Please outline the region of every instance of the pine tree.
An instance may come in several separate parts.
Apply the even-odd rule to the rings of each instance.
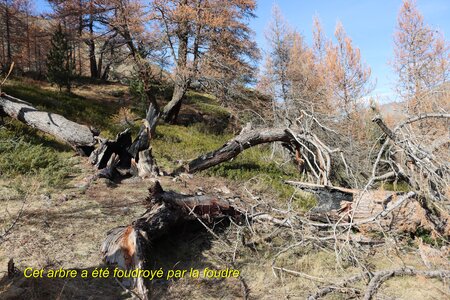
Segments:
[[[71,83],[73,76],[73,65],[71,59],[71,52],[72,50],[69,44],[67,36],[62,29],[60,24],[52,37],[51,44],[51,48],[48,55],[47,60],[48,58],[47,65],[48,71],[47,75],[49,82],[57,84],[60,90],[64,87],[70,92],[71,87]]]

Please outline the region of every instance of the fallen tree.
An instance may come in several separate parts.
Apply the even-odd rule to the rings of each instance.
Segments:
[[[351,189],[332,186],[331,169],[337,165],[337,159],[341,159],[342,165],[348,168],[342,153],[339,149],[331,149],[313,133],[294,125],[282,128],[267,128],[245,131],[233,138],[218,149],[191,160],[171,175],[177,175],[183,172],[195,173],[232,159],[248,148],[267,143],[281,142],[312,176],[316,183],[286,181],[291,185],[316,195],[319,203],[305,218],[299,214],[290,212],[281,218],[275,217],[264,211],[257,215],[246,216],[247,221],[267,222],[279,227],[285,227],[294,230],[309,227],[314,239],[324,242],[331,241],[359,241],[350,237],[350,231],[355,227],[361,234],[367,224],[378,230],[395,226],[394,217],[410,221],[409,227],[412,233],[419,226],[428,230],[426,222],[431,221],[431,231],[435,231],[442,236],[448,236],[450,220],[442,218],[438,223],[433,216],[434,211],[426,210],[423,199],[417,192],[425,185],[416,183],[422,178],[437,194],[432,199],[445,199],[445,190],[448,186],[448,168],[441,160],[437,160],[434,154],[417,146],[413,140],[409,141],[399,132],[405,125],[428,118],[424,116],[409,119],[394,130],[390,130],[380,117],[374,119],[388,138],[383,144],[373,168],[373,175],[365,189]],[[87,126],[77,124],[57,115],[36,110],[25,101],[2,94],[0,106],[6,114],[52,135],[79,149],[93,149],[96,139],[100,143],[90,156],[91,163],[100,171],[97,175],[112,179],[118,176],[156,177],[162,174],[151,154],[151,143],[159,116],[158,108],[151,103],[138,135],[133,139],[129,129],[119,133],[114,140],[104,139],[95,136]],[[205,196],[185,195],[165,190],[157,182],[152,186],[148,200],[148,208],[144,215],[126,225],[110,230],[101,247],[104,260],[125,270],[144,269],[145,257],[144,250],[147,246],[168,233],[171,228],[190,220],[198,220],[203,223],[210,223],[225,218],[240,218],[242,210],[232,206],[230,201],[216,196]],[[375,182],[400,175],[408,179],[413,190],[403,194],[386,191],[375,191],[367,189]],[[408,168],[405,161],[397,161],[391,155],[394,149],[403,151],[421,169]],[[129,286],[137,288],[141,297],[146,298],[146,289],[141,278],[134,278]],[[378,166],[383,155],[387,156],[383,163],[392,167],[387,173],[379,174]],[[423,217],[418,224],[409,212],[419,211]],[[438,114],[439,119],[449,116]],[[253,245],[259,241],[253,241],[246,244]],[[82,131],[81,136],[77,129]],[[385,220],[388,215],[391,219]]]
[[[244,150],[257,145],[274,142],[280,142],[291,143],[293,139],[292,135],[284,128],[271,128],[265,129],[253,130],[239,135],[229,141],[220,148],[212,152],[202,155],[197,158],[192,160],[176,172],[177,173],[184,171],[189,173],[193,173],[204,170],[229,160],[237,156]]]
[[[160,114],[157,105],[151,102],[140,130],[134,141],[128,129],[118,134],[115,140],[111,140],[99,137],[88,127],[68,120],[60,115],[39,111],[23,100],[2,94],[0,107],[6,114],[42,131],[54,136],[70,145],[84,155],[90,155],[90,161],[97,169],[102,170],[99,175],[113,179],[116,174],[123,176],[156,177],[161,173],[151,153],[151,143]],[[277,142],[281,142],[285,148],[289,150],[297,163],[302,169],[306,169],[313,175],[317,183],[331,184],[330,179],[333,153],[339,155],[347,169],[345,161],[339,149],[330,149],[314,133],[306,132],[297,127],[285,128],[267,128],[251,130],[240,134],[215,151],[202,155],[176,170],[172,175],[176,175],[182,172],[195,173],[232,159],[246,149],[262,144]],[[97,140],[100,144],[95,148]],[[110,159],[114,153],[114,160]]]
[[[88,156],[94,149],[96,142],[95,137],[99,134],[87,126],[73,122],[60,115],[39,110],[35,108],[29,103],[3,93],[0,96],[0,111],[7,115],[28,125],[51,135],[71,146],[80,153]]]
[[[103,258],[105,262],[112,265],[116,265],[124,270],[144,269],[145,258],[144,253],[144,249],[149,245],[164,235],[172,228],[184,222],[197,219],[201,221],[209,224],[225,217],[238,218],[242,214],[232,206],[228,200],[214,196],[208,196],[184,195],[171,191],[164,191],[158,181],[149,189],[149,195],[146,201],[148,205],[147,211],[138,219],[133,221],[131,225],[118,227],[109,231],[101,247]],[[142,276],[134,279],[128,283],[130,287],[136,288],[139,294],[144,299],[148,298]]]

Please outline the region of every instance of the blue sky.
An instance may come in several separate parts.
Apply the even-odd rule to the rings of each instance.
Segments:
[[[332,36],[336,22],[340,20],[343,24],[347,33],[352,39],[354,44],[361,49],[362,58],[372,69],[372,75],[377,81],[376,88],[372,94],[378,97],[380,101],[394,100],[393,93],[396,77],[388,63],[393,56],[393,35],[396,25],[397,14],[402,4],[401,0],[289,0],[273,1],[269,0],[258,1],[257,19],[252,22],[252,27],[256,33],[256,38],[259,45],[264,49],[266,45],[264,34],[271,17],[271,9],[274,4],[278,5],[286,20],[296,29],[305,36],[307,42],[311,42],[312,20],[315,15],[319,16],[327,36]],[[447,34],[445,38],[450,39],[450,0],[418,0],[417,4],[425,18],[425,22]]]
[[[395,100],[392,95],[396,78],[387,62],[392,59],[393,51],[393,44],[392,39],[396,24],[397,14],[402,2],[401,0],[280,0],[276,1],[270,0],[257,0],[258,7],[256,12],[257,18],[251,21],[251,26],[256,34],[256,40],[262,49],[266,49],[266,43],[264,35],[271,17],[272,6],[275,4],[279,6],[287,21],[295,28],[304,35],[307,41],[311,41],[312,19],[316,15],[321,19],[325,32],[329,37],[333,34],[335,25],[338,20],[342,22],[348,34],[352,39],[355,45],[361,49],[362,56],[366,63],[371,66],[373,77],[378,81],[373,95],[378,96],[380,101]],[[417,0],[418,6],[425,18],[426,23],[441,30],[449,40],[450,36],[450,0]],[[46,0],[37,0],[34,5],[38,11],[47,11],[49,7]]]

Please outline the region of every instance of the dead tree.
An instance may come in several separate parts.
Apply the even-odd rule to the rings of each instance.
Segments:
[[[149,189],[149,195],[147,199],[148,209],[139,219],[133,221],[130,225],[118,227],[109,231],[106,238],[103,243],[101,249],[103,257],[106,263],[116,265],[123,270],[144,269],[144,265],[145,261],[144,252],[145,247],[163,236],[173,227],[190,220],[202,220],[202,222],[210,223],[216,220],[226,217],[239,218],[240,212],[233,207],[228,200],[213,196],[201,195],[203,196],[188,195],[184,195],[171,191],[164,191],[158,181]],[[133,279],[129,283],[132,288],[136,288],[138,292],[144,299],[148,296],[142,277]]]
[[[151,102],[142,126],[136,138],[132,140],[131,134],[128,129],[118,134],[115,140],[111,140],[98,137],[86,126],[72,122],[59,115],[36,110],[29,103],[3,94],[1,99],[0,106],[6,114],[27,124],[61,139],[86,155],[90,155],[90,162],[100,170],[105,169],[101,172],[100,176],[113,176],[117,174],[124,176],[156,177],[161,173],[152,155],[151,142],[155,134],[155,130],[160,114],[158,107],[155,103]],[[345,161],[339,149],[331,149],[314,134],[309,132],[305,132],[299,128],[295,127],[257,129],[242,133],[231,140],[219,149],[210,153],[200,156],[174,172],[174,176],[181,172],[195,173],[232,159],[248,148],[265,143],[280,142],[297,158],[301,155],[307,170],[312,173],[318,183],[327,185],[331,184],[330,179],[333,155],[338,154],[346,166]],[[94,150],[94,146],[98,140],[99,146]],[[115,157],[111,160],[113,153]]]
[[[29,103],[17,98],[2,93],[0,99],[0,111],[13,118],[53,136],[69,145],[82,154],[88,155],[94,150],[94,146],[96,142],[95,137],[97,134],[87,126],[76,123],[67,119],[60,115],[38,110]]]
[[[330,177],[333,160],[333,155],[337,155],[337,160],[342,160],[343,164],[347,167],[344,157],[339,149],[331,149],[315,135],[311,133],[303,131],[296,127],[290,128],[287,127],[283,128],[267,128],[248,131],[243,132],[226,143],[220,148],[209,153],[201,155],[175,171],[174,174],[182,172],[195,173],[206,169],[232,159],[248,148],[267,143],[279,142],[291,152],[293,158],[299,155],[299,151],[306,162],[306,167],[314,176],[319,184],[331,185]]]
[[[411,129],[406,130],[407,125],[426,119],[450,119],[450,114],[438,113],[430,113],[416,116],[409,118],[397,126],[392,130],[388,127],[380,116],[376,116],[373,120],[381,129],[389,139],[391,143],[387,153],[399,152],[406,156],[400,160],[393,157],[387,157],[394,167],[393,172],[382,175],[385,179],[387,174],[394,176],[399,173],[407,179],[412,187],[418,190],[425,192],[427,196],[435,200],[448,200],[446,193],[449,189],[450,175],[450,169],[448,151],[448,128],[444,135],[443,142],[433,143],[431,142],[424,146],[423,138],[417,137]],[[440,147],[444,148],[444,155],[438,155],[435,153]]]
[[[271,129],[253,130],[239,135],[229,141],[220,148],[212,152],[202,155],[191,161],[184,167],[178,170],[178,172],[183,170],[189,173],[193,173],[210,168],[211,167],[234,158],[246,149],[261,144],[273,142],[283,142],[290,143],[293,139],[290,133],[284,128],[275,128]]]
[[[159,175],[159,169],[152,155],[151,151],[150,142],[154,135],[156,125],[158,120],[159,114],[156,107],[151,103],[137,137],[136,137],[133,142],[129,128],[117,135],[115,140],[100,139],[100,145],[91,153],[89,160],[98,170],[107,169],[100,173],[104,176],[113,179],[117,173],[122,176],[128,176],[126,175],[145,177],[153,177]],[[108,164],[113,154],[116,156],[117,162],[113,164]]]

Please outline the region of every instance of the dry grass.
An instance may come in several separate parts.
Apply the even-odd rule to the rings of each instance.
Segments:
[[[0,272],[5,273],[8,258],[14,258],[17,267],[21,270],[28,266],[51,269],[64,268],[91,269],[101,266],[99,246],[107,231],[115,226],[127,224],[146,210],[141,200],[145,198],[150,182],[126,182],[115,186],[101,180],[85,190],[80,187],[91,172],[85,165],[80,175],[72,180],[67,189],[61,191],[40,188],[37,182],[26,182],[30,188],[28,194],[17,188],[8,186],[9,182],[1,181],[1,228],[5,227],[18,214],[25,195],[26,201],[22,217],[1,244],[0,261]],[[220,237],[232,241],[232,247],[228,246],[221,240],[216,240],[197,224],[194,231],[186,226],[174,229],[169,238],[163,240],[152,246],[148,267],[153,269],[162,268],[166,270],[174,268],[185,269],[202,269],[206,267],[218,269],[229,267],[233,258],[250,290],[250,299],[268,299],[279,298],[302,299],[320,287],[323,283],[272,270],[272,262],[278,252],[290,243],[294,243],[288,229],[280,231],[275,238],[259,245],[255,251],[240,242],[241,227],[215,227]],[[28,299],[83,298],[90,296],[94,299],[120,299],[130,297],[113,279],[76,279],[70,280],[24,279],[19,276],[12,280],[4,278],[0,283],[0,297],[19,295]],[[363,271],[350,261],[339,268],[334,252],[328,249],[310,245],[302,245],[291,249],[277,257],[275,265],[294,270],[334,282]],[[183,278],[178,280],[155,280],[149,285],[152,299],[236,299],[242,296],[241,282],[236,279],[215,280]],[[405,278],[392,279],[382,286],[378,295],[406,299],[441,299],[449,294],[447,288],[441,281],[421,278]],[[400,267],[406,265],[422,269],[424,266],[414,247],[404,247],[402,252],[398,252],[394,246],[385,246],[362,251],[363,262],[373,270]],[[253,201],[245,196],[245,189],[235,183],[221,179],[196,177],[175,182],[169,178],[162,178],[163,187],[186,193],[195,193],[200,185],[206,193],[217,192],[213,188],[225,185],[249,204]],[[271,227],[258,228],[255,224],[255,228],[261,236]],[[340,295],[329,295],[329,299],[345,299]],[[356,286],[364,290],[364,282]]]
[[[115,226],[126,225],[146,211],[144,201],[150,181],[131,181],[115,184],[100,180],[87,188],[83,185],[94,172],[89,165],[78,158],[79,173],[62,187],[45,187],[36,177],[24,176],[0,180],[0,235],[13,224],[10,231],[0,242],[0,299],[126,299],[132,297],[112,279],[25,279],[19,274],[12,279],[6,278],[7,262],[12,257],[18,269],[23,271],[27,267],[52,269],[71,268],[91,270],[103,266],[98,249],[107,231]],[[396,244],[388,236],[387,243],[380,246],[354,247],[358,263],[346,252],[338,259],[331,243],[304,243],[286,250],[290,246],[299,243],[303,235],[314,235],[314,232],[295,232],[290,228],[281,229],[271,225],[255,223],[251,227],[232,224],[228,227],[217,224],[214,228],[220,239],[214,237],[195,222],[174,229],[168,236],[152,245],[148,257],[147,267],[153,269],[202,269],[206,267],[218,269],[234,266],[241,270],[241,277],[250,289],[249,299],[303,299],[328,282],[337,282],[368,269],[372,271],[405,266],[426,269],[415,244],[406,237]],[[291,197],[292,190],[268,184],[275,181],[280,182],[284,175],[276,166],[261,163],[261,154],[256,150],[215,169],[192,178],[175,180],[165,177],[160,179],[164,188],[190,194],[199,192],[216,193],[225,185],[236,198],[235,205],[248,208],[256,207],[262,210],[280,209],[300,211],[310,206],[312,201],[307,196]],[[178,280],[155,280],[149,283],[150,297],[154,299],[242,299],[242,282],[237,279],[216,280],[183,278]],[[207,140],[208,132],[203,135],[194,128],[160,126],[158,139],[154,144],[158,159],[168,164],[176,163],[173,158],[162,156],[171,146],[177,157],[187,159],[223,143],[225,136]],[[421,299],[443,299],[450,297],[448,286],[440,280],[415,277],[389,279],[376,294],[380,298]],[[74,88],[74,93],[86,99],[118,102],[127,97],[123,87],[118,87],[116,95],[108,94],[111,86]],[[312,280],[273,270],[272,265],[304,273],[320,279]],[[326,299],[346,299],[351,294],[329,294]],[[205,109],[202,100],[192,98],[194,109]],[[364,292],[367,281],[353,285],[357,291]],[[244,246],[243,239],[260,241],[254,246]],[[268,181],[263,180],[261,173],[272,174]],[[94,113],[100,118],[108,118],[106,114],[100,116],[95,108]],[[252,168],[242,171],[244,162]],[[53,87],[43,86],[44,90],[54,91]],[[449,268],[444,264],[438,268]],[[259,157],[252,157],[257,151]]]

